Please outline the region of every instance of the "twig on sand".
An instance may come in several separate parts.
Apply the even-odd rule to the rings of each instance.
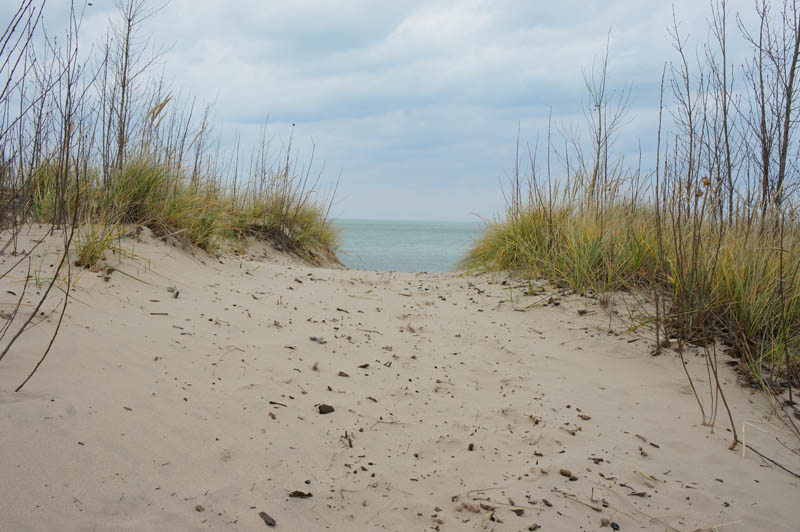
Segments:
[[[472,496],[473,493],[477,493],[489,491],[504,490],[508,488],[509,487],[506,486],[502,487],[492,487],[480,489],[473,489],[466,492],[465,493],[466,496]]]
[[[596,512],[602,512],[603,510],[602,508],[585,502],[580,500],[575,496],[559,490],[554,490],[565,498],[574,502],[576,502],[589,508]]]
[[[376,300],[379,298],[367,297],[350,294],[347,294],[348,297],[361,299],[368,300]]]
[[[738,521],[733,521],[711,525],[706,527],[698,528],[692,530],[687,532],[714,532],[718,530],[718,529],[722,527],[741,523],[743,520],[736,520]]]
[[[774,460],[768,457],[762,453],[755,449],[749,444],[743,443],[743,446],[752,451],[758,455],[763,459],[769,462],[783,470],[793,476],[800,479],[800,474],[791,470]]]
[[[380,424],[395,425],[406,425],[410,424],[408,422],[392,421],[377,420],[370,428],[370,430],[374,429],[374,427]]]

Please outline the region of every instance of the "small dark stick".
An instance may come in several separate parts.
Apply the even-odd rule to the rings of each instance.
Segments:
[[[274,518],[273,518],[265,512],[264,513],[263,511],[258,514],[267,525],[268,526],[272,527],[276,526],[276,522]]]

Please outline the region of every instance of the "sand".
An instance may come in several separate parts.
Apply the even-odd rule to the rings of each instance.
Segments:
[[[652,357],[650,332],[629,330],[623,305],[610,315],[593,299],[556,293],[549,305],[550,292],[525,295],[528,285],[499,275],[413,274],[313,268],[255,244],[245,257],[214,258],[200,252],[194,255],[144,234],[122,241],[129,256],[107,254],[114,273],[76,270],[73,299],[51,354],[21,393],[12,392],[42,355],[63,292],[54,292],[43,316],[0,364],[0,531],[270,530],[260,511],[275,520],[274,530],[301,531],[330,530],[599,530],[603,524],[627,530],[790,531],[800,526],[800,481],[751,452],[731,451],[727,413],[719,411],[714,431],[703,424],[676,352]],[[770,415],[763,395],[738,384],[735,373],[722,362],[723,387],[740,434],[744,426],[749,444],[793,471],[800,471],[797,443]],[[39,248],[31,269],[45,281],[59,242],[51,238]],[[23,285],[24,268],[2,280],[2,310],[9,311]],[[709,410],[708,376],[699,350],[685,354]],[[22,237],[21,248],[42,235],[34,229]],[[16,259],[7,253],[0,258],[3,270]]]

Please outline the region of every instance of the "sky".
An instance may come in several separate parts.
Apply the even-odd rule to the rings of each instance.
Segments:
[[[518,131],[523,147],[543,145],[549,121],[554,132],[569,130],[587,133],[584,109],[588,102],[584,78],[609,42],[608,87],[613,96],[629,86],[631,108],[614,147],[634,165],[641,145],[644,170],[653,167],[661,73],[665,63],[677,59],[667,31],[674,13],[694,52],[707,35],[708,3],[701,0],[678,0],[674,4],[639,0],[366,1],[173,0],[144,22],[140,31],[165,51],[157,62],[175,92],[213,103],[216,128],[223,146],[229,146],[237,134],[245,147],[255,143],[268,116],[268,136],[285,143],[291,134],[302,158],[314,151],[315,169],[321,172],[321,188],[329,188],[342,175],[332,212],[336,218],[463,220],[490,219],[504,212],[503,186],[513,171]],[[93,0],[84,13],[81,42],[98,42],[116,13],[112,0]],[[45,13],[45,26],[50,32],[64,31],[66,1],[50,0]],[[751,16],[753,0],[730,0],[731,13],[741,11],[745,21]],[[9,19],[12,6],[0,7],[0,15]],[[743,59],[735,48],[732,61]]]

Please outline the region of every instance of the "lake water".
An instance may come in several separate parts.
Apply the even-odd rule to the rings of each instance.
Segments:
[[[413,272],[443,272],[452,271],[481,235],[485,224],[481,222],[381,221],[340,219],[332,222],[341,231],[341,247],[337,255],[344,264],[353,269]]]

